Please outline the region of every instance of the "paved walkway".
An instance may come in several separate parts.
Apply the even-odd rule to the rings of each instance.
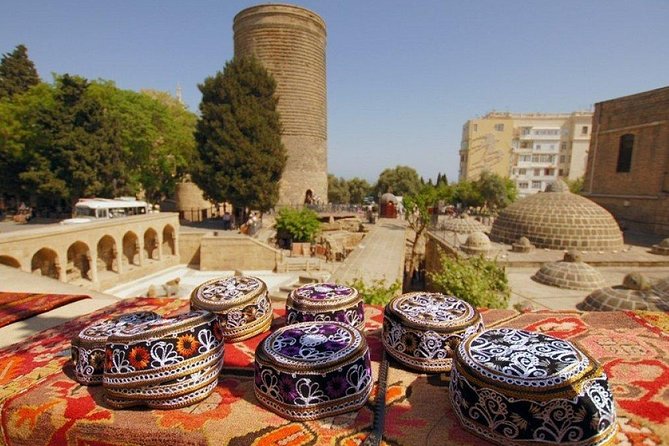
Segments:
[[[403,220],[395,219],[379,219],[375,225],[368,225],[370,231],[356,248],[332,274],[329,281],[342,284],[347,284],[358,278],[362,278],[366,285],[371,285],[378,280],[385,280],[388,286],[398,280],[402,282],[404,265],[407,223]]]

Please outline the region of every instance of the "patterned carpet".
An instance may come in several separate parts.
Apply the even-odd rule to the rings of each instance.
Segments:
[[[255,347],[261,340],[260,336],[241,344],[226,345],[225,368],[214,393],[198,405],[171,411],[136,410],[116,411],[104,406],[101,387],[83,387],[74,382],[69,361],[69,338],[82,328],[103,316],[132,311],[151,310],[167,315],[183,311],[187,302],[169,299],[136,298],[128,300],[36,335],[27,342],[0,351],[0,441],[10,445],[85,445],[89,446],[178,444],[183,445],[357,445],[368,434],[371,424],[373,399],[361,411],[306,423],[288,421],[260,407],[254,396],[251,364]],[[512,310],[483,311],[485,324],[535,330],[574,341],[600,361],[608,374],[617,404],[620,428],[615,444],[647,446],[669,444],[669,348],[669,317],[666,313],[632,312],[589,313],[573,312],[533,312],[520,314]],[[385,440],[388,445],[475,445],[488,444],[460,428],[450,406],[447,382],[439,375],[414,374],[391,362],[387,400]],[[371,350],[375,374],[381,354],[380,334],[382,311],[380,307],[366,307],[367,337]],[[283,323],[282,314],[277,312],[276,327]]]
[[[0,292],[0,328],[14,322],[45,312],[69,303],[84,299],[91,298],[85,295],[74,295],[52,294]]]

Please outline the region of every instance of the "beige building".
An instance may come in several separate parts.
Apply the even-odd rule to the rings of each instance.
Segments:
[[[584,185],[585,195],[611,212],[624,228],[660,235],[669,235],[669,86],[649,91],[596,103],[593,121],[593,136],[590,147],[587,172]]]
[[[592,112],[580,112],[553,114],[537,113],[507,113],[491,112],[481,118],[470,120],[463,126],[463,134],[460,152],[460,180],[476,180],[484,170],[512,178],[516,183],[521,197],[540,191],[559,177],[571,180],[584,176],[592,124]]]

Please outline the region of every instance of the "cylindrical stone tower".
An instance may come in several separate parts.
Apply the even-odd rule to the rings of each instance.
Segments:
[[[267,4],[244,9],[235,16],[233,28],[235,56],[254,55],[274,77],[277,83],[278,108],[283,126],[282,140],[287,152],[288,160],[281,180],[279,204],[303,204],[307,195],[327,202],[327,109],[326,86],[326,28],[323,19],[309,10],[296,6],[280,4]]]

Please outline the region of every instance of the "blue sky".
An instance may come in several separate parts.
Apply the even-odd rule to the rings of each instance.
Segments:
[[[327,59],[329,172],[348,178],[358,176],[373,182],[385,167],[412,165],[426,180],[444,171],[450,180],[457,180],[458,158],[462,124],[491,110],[521,112],[565,112],[588,109],[596,102],[669,85],[669,0],[458,1],[434,0],[323,0],[317,1],[297,0],[290,2],[313,10],[326,20],[328,35]],[[217,72],[233,54],[232,20],[241,9],[263,2],[240,0],[186,1],[62,1],[2,0],[0,19],[0,53],[10,53],[18,43],[24,43],[42,78],[51,81],[51,73],[69,73],[115,81],[120,88],[136,90],[148,88],[174,92],[177,84],[182,86],[184,101],[195,112],[201,98],[196,85]]]

